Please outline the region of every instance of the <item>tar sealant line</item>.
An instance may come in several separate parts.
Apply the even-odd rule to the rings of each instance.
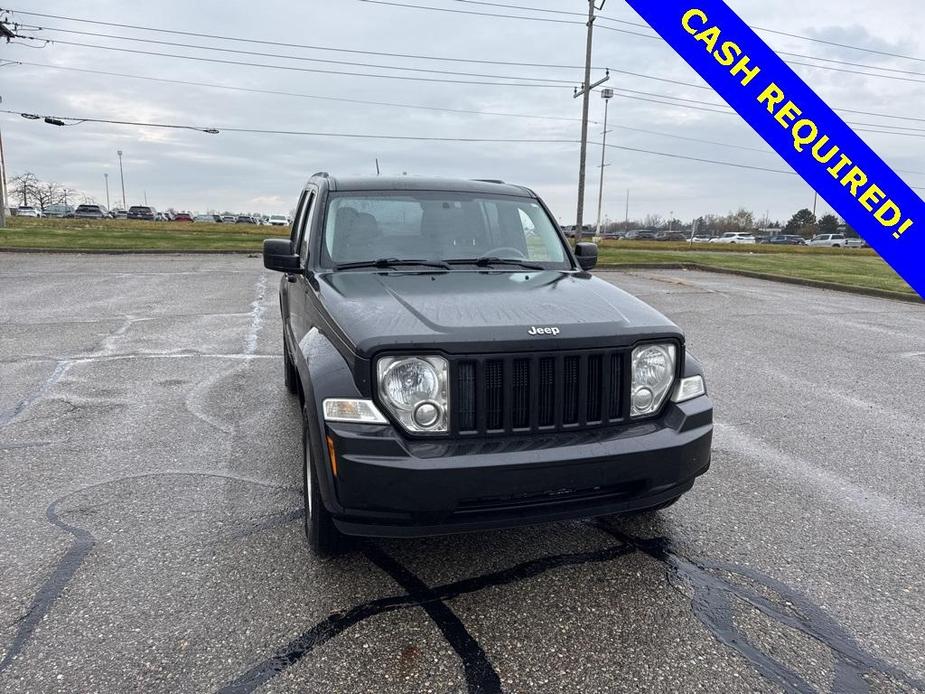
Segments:
[[[693,559],[683,556],[666,537],[640,538],[626,535],[608,519],[600,519],[591,523],[613,537],[665,564],[669,570],[669,582],[690,598],[693,613],[717,640],[736,651],[767,680],[794,694],[813,694],[819,690],[777,656],[776,650],[752,641],[736,619],[736,603],[753,608],[778,624],[802,633],[830,649],[834,662],[834,677],[829,691],[833,694],[869,694],[871,688],[868,676],[880,673],[911,690],[925,691],[925,682],[917,680],[899,668],[865,651],[846,629],[808,598],[777,579],[751,568],[730,563]],[[736,575],[765,589],[760,591],[723,575]]]
[[[717,421],[714,448],[729,450],[755,462],[760,466],[777,473],[784,472],[789,481],[804,487],[853,514],[860,516],[869,525],[893,538],[903,541],[919,551],[925,546],[925,516],[907,507],[897,500],[856,484],[835,473],[779,450],[774,450],[771,445],[733,425]]]
[[[267,282],[266,274],[261,274],[258,278],[255,291],[256,295],[254,301],[250,304],[251,308],[250,315],[250,326],[244,342],[244,354],[248,356],[253,356],[256,351],[258,334],[261,328],[264,314],[266,309],[264,303],[264,299],[266,294]]]
[[[208,471],[186,470],[170,470],[154,473],[142,473],[93,483],[63,495],[51,503],[45,511],[48,522],[73,536],[71,546],[59,560],[49,576],[37,591],[25,615],[16,622],[17,628],[13,639],[0,659],[0,674],[9,668],[31,640],[37,627],[45,619],[98,541],[88,530],[67,524],[59,516],[58,505],[73,495],[111,484],[161,476],[196,476],[241,482],[275,490],[291,492],[301,496],[301,491],[290,487],[282,486],[257,479]]]
[[[55,368],[52,373],[40,387],[25,398],[21,400],[9,411],[4,413],[0,413],[0,427],[5,427],[11,423],[33,404],[40,399],[55,385],[56,385],[72,366],[74,362],[71,360],[59,360],[56,364]]]

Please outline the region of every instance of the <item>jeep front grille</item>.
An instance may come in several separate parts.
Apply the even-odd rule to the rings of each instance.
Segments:
[[[488,355],[455,359],[451,365],[451,430],[458,434],[487,434],[541,431],[573,430],[602,426],[623,420],[626,407],[623,374],[628,353],[624,350],[539,353],[517,355]]]

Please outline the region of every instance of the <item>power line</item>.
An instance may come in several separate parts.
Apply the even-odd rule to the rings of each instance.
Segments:
[[[44,27],[43,31],[72,34],[102,38],[200,50],[260,57],[264,57],[339,65],[435,74],[510,80],[526,80],[571,85],[574,80],[564,80],[541,77],[528,77],[467,72],[403,66],[398,66],[319,58],[244,50],[143,38],[122,36],[97,32],[91,32],[54,27]]]
[[[584,21],[558,19],[543,17],[534,17],[518,15],[491,13],[473,10],[467,10],[448,8],[428,6],[399,2],[392,0],[358,0],[361,2],[411,9],[435,11],[456,14],[461,14],[492,17],[517,19],[549,23],[579,25],[585,25]]]
[[[215,58],[149,51],[144,50],[67,41],[55,39],[56,44],[143,55],[174,58],[202,62],[291,71],[397,80],[439,83],[461,84],[485,86],[548,88],[562,89],[564,85],[556,84],[530,82],[528,78],[524,78],[517,82],[496,82],[405,76],[407,75],[387,75],[358,72],[343,71],[314,68],[256,63]]]
[[[55,116],[44,116],[32,113],[16,111],[5,109],[0,109],[0,113],[18,115],[29,120],[43,120],[47,123],[59,126],[74,126],[89,122],[111,124],[186,130],[197,131],[210,134],[218,134],[219,130],[209,127],[185,125],[152,123],[85,117]],[[73,121],[68,123],[64,121]]]
[[[110,22],[43,13],[15,11],[22,14],[67,21],[153,32],[254,44],[342,53],[445,62],[499,65],[515,67],[533,67],[547,69],[580,70],[581,66],[531,62],[478,59],[338,48],[296,43],[254,39],[245,37],[221,35],[150,27],[114,22]],[[925,77],[925,73],[897,69],[781,51],[778,54],[804,59],[839,64],[873,70]],[[370,67],[385,67],[391,69],[411,71],[425,71],[426,69],[397,66],[382,66],[363,63],[344,62],[298,56],[286,56],[200,46],[195,46],[202,49],[303,60]],[[594,69],[608,69],[612,72],[694,88],[710,90],[709,86],[609,67],[601,66]],[[79,31],[55,27],[43,27],[47,30],[152,43],[157,42],[139,38]],[[891,78],[887,75],[839,69],[830,66],[793,62],[797,65],[864,76]],[[635,26],[646,27],[638,23],[606,18]],[[561,13],[561,11],[532,8],[538,11]],[[462,75],[481,76],[477,73],[457,73]],[[457,2],[474,2],[474,0],[453,0]],[[500,3],[476,3],[502,6]],[[166,45],[188,45],[162,42]],[[899,81],[921,82],[921,80],[903,80]],[[434,70],[426,70],[428,72],[441,72]]]
[[[756,31],[774,34],[825,45],[849,49],[866,53],[920,62],[925,62],[925,58],[878,50],[850,44],[836,42],[824,39],[752,25],[748,26]],[[650,28],[648,25],[614,18],[609,16],[601,16],[600,19],[632,26],[639,27]]]
[[[69,121],[142,127],[193,130],[210,133],[221,132],[249,134],[298,136],[308,137],[392,140],[403,141],[480,143],[529,144],[578,144],[578,140],[561,138],[489,138],[391,135],[358,133],[310,131],[235,127],[208,128],[201,126],[130,121],[100,118],[64,116],[43,116],[6,109],[0,109],[0,113],[24,116],[33,120],[43,118],[59,121]],[[612,148],[660,156],[775,173],[791,174],[791,172],[734,162],[700,158],[677,154],[617,145],[607,145]]]
[[[569,70],[583,70],[584,66],[532,62],[493,60],[481,58],[469,58],[351,49],[287,42],[264,40],[245,37],[160,28],[51,14],[20,11],[16,13],[52,19],[87,24],[134,30],[252,44],[340,53],[456,63],[464,63]],[[710,90],[709,86],[604,66],[595,66],[595,69],[609,69],[611,72],[700,89]]]
[[[780,55],[812,60],[832,63],[881,71],[925,77],[925,73],[914,71],[870,65],[865,63],[858,63],[835,59],[812,56],[784,51],[775,51]],[[824,70],[826,66],[817,66]]]
[[[854,45],[841,43],[828,40],[791,33],[778,30],[755,26],[751,26],[755,30],[826,45],[854,50],[878,55],[903,59],[919,62],[925,62],[925,58],[861,47]]]
[[[243,87],[231,85],[164,78],[58,65],[52,65],[18,60],[15,64],[59,70],[133,79],[163,83],[219,89],[239,92],[282,96],[358,104],[463,114],[569,122],[579,122],[579,118],[571,117],[487,111],[470,109],[462,109],[360,99],[275,90]]]
[[[575,16],[583,18],[586,16],[585,13],[579,12],[558,10],[528,6],[517,5],[493,2],[489,2],[484,0],[453,0],[456,2],[475,5],[495,7],[530,11],[562,15]]]
[[[616,149],[665,157],[712,164],[779,174],[792,175],[797,175],[795,172],[732,162],[702,158],[650,150],[620,145],[606,144],[607,149]],[[600,143],[589,143],[595,145],[600,147]]]
[[[583,69],[583,66],[528,62],[493,60],[481,58],[464,58],[353,49],[257,39],[246,37],[150,27],[139,25],[72,17],[53,14],[29,12],[16,10],[15,13],[51,19],[110,27],[176,35],[262,45],[364,55],[464,63],[499,65],[517,67],[534,67],[550,69],[563,69],[572,70]]]
[[[169,54],[115,47],[95,46],[107,50],[171,57],[191,60],[274,69],[316,72],[327,74],[353,74],[363,76],[421,81],[506,86],[541,87],[555,87],[559,85],[516,83],[493,83],[431,78],[421,78],[321,70],[235,61]],[[639,101],[727,115],[736,115],[732,110],[718,110],[725,105],[716,103],[656,93],[619,88],[615,88],[617,97]],[[107,73],[117,76],[210,87],[234,89],[242,92],[244,88],[235,88],[222,85],[212,85],[161,78],[154,78],[114,73]],[[319,97],[267,90],[246,90],[263,93],[278,93],[282,95],[334,100],[334,97]],[[339,99],[343,101],[352,101],[374,105],[404,106],[415,108],[411,105],[368,102],[361,100]],[[846,121],[849,125],[873,126],[879,128],[902,127],[883,124],[869,124]],[[893,133],[877,130],[857,130],[861,132],[914,136],[914,134],[899,132]],[[45,66],[55,69],[79,70],[65,66]],[[527,114],[496,114],[527,118]],[[84,72],[108,74],[104,71],[80,70]],[[75,42],[55,41],[71,45],[84,46]],[[19,61],[23,64],[31,64],[24,61]],[[437,110],[434,106],[429,110]]]
[[[787,61],[787,64],[793,66],[801,66],[831,71],[859,76],[863,76],[913,83],[925,84],[925,80],[921,80],[897,76],[898,75],[879,74],[825,65],[818,65],[797,61]],[[922,73],[912,73],[916,75]]]
[[[579,25],[584,26],[587,22],[541,17],[536,17],[486,12],[419,5],[391,0],[358,0],[366,3],[410,9],[489,17],[515,19],[560,24]],[[600,28],[612,31],[661,41],[660,37],[640,33],[603,25],[599,25]]]
[[[486,138],[464,137],[418,136],[372,134],[249,128],[239,127],[207,127],[190,125],[143,122],[87,117],[59,116],[43,116],[6,109],[0,109],[0,113],[22,116],[32,120],[42,119],[59,125],[66,121],[72,121],[71,126],[83,123],[94,123],[197,131],[211,134],[228,133],[295,136],[329,138],[368,139],[402,141],[516,144],[580,144],[577,140],[562,138]],[[796,175],[794,172],[735,162],[703,158],[621,145],[608,144],[606,148],[611,148],[663,157],[779,174]],[[590,142],[591,145],[600,146],[600,143]]]

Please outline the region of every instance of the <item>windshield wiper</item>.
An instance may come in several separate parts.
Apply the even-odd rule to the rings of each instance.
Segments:
[[[398,266],[409,266],[430,267],[448,270],[452,269],[447,263],[440,261],[435,261],[419,259],[380,258],[374,260],[350,262],[336,265],[334,270],[339,270],[370,267],[387,269]]]
[[[510,258],[503,258],[492,256],[481,256],[476,258],[458,259],[450,259],[445,262],[453,265],[460,264],[472,264],[481,267],[488,267],[494,265],[516,265],[523,268],[533,270],[544,270],[545,268],[539,265],[527,262],[522,260]]]

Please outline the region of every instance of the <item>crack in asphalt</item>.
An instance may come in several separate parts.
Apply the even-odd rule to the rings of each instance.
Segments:
[[[377,598],[331,614],[219,689],[222,694],[250,693],[308,656],[314,649],[361,622],[381,614],[402,609],[423,609],[461,660],[468,692],[475,694],[494,694],[502,691],[500,677],[482,647],[446,602],[462,595],[523,581],[561,567],[605,563],[640,552],[667,566],[669,584],[684,595],[690,594],[692,612],[715,639],[741,655],[761,676],[790,693],[805,694],[817,689],[792,669],[758,648],[734,623],[734,600],[743,602],[779,624],[802,633],[829,648],[835,659],[835,671],[830,693],[862,694],[871,691],[869,676],[879,672],[901,685],[925,693],[925,683],[906,674],[903,670],[865,651],[851,634],[805,596],[780,581],[758,571],[730,563],[685,558],[666,537],[642,538],[630,536],[599,519],[587,523],[620,543],[598,550],[552,555],[518,563],[512,567],[431,587],[370,540],[360,544],[363,555],[405,590],[405,594]],[[46,510],[47,521],[73,536],[73,542],[35,596],[0,664],[0,674],[7,669],[21,652],[98,542],[90,532],[62,521],[56,507],[71,495],[116,482],[172,474],[216,477],[290,491],[294,489],[247,478],[207,472],[164,472],[130,476],[94,484],[67,494],[53,501]],[[278,512],[256,522],[230,539],[244,537],[289,523],[303,516],[301,509]],[[719,573],[741,576],[781,597],[778,603],[750,588],[723,577]]]

